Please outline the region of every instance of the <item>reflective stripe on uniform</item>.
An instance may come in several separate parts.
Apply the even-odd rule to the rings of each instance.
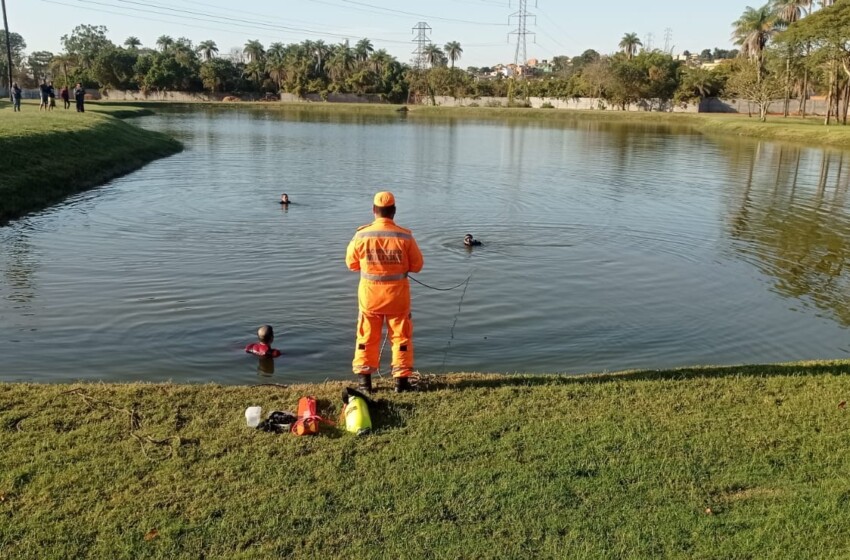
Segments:
[[[392,231],[363,231],[355,233],[355,238],[390,238],[413,239],[412,235],[408,233]]]
[[[407,273],[396,274],[390,275],[383,275],[371,274],[361,271],[361,278],[371,281],[396,281],[405,279],[407,277]]]

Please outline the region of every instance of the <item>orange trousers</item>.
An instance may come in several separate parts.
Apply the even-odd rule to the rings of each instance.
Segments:
[[[397,315],[389,315],[371,314],[360,311],[358,319],[356,345],[353,363],[353,373],[363,375],[370,375],[378,371],[380,352],[382,343],[381,338],[384,320],[386,321],[390,340],[392,345],[392,377],[408,377],[412,374],[414,361],[414,353],[412,337],[413,329],[411,314]]]

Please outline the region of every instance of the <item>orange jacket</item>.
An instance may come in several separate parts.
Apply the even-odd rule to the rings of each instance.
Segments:
[[[348,246],[346,254],[346,263],[349,269],[361,273],[358,296],[360,310],[368,313],[390,315],[404,315],[410,313],[410,298],[408,272],[419,272],[423,265],[423,257],[411,231],[396,225],[391,218],[376,218],[374,222],[360,227]]]

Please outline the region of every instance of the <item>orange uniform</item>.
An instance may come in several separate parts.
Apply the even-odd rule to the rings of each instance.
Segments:
[[[407,272],[419,272],[423,265],[423,257],[411,231],[396,225],[391,218],[376,217],[374,222],[359,228],[347,248],[346,261],[348,268],[361,274],[358,294],[359,312],[356,347],[353,363],[354,374],[369,375],[378,370],[382,327],[386,320],[392,344],[392,372],[394,377],[408,377],[412,373],[414,356],[412,337],[413,326],[410,311],[410,291]],[[392,203],[385,206],[394,206],[394,198],[388,193],[378,193],[389,195]]]

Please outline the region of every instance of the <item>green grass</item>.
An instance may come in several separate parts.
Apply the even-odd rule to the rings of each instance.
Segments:
[[[376,433],[362,439],[328,428],[316,438],[264,433],[244,427],[243,409],[258,404],[266,410],[295,408],[299,395],[315,393],[326,416],[339,414],[341,383],[289,387],[236,387],[147,384],[120,385],[100,384],[64,385],[0,384],[0,558],[117,558],[847,558],[850,554],[850,448],[849,412],[838,405],[850,395],[850,361],[694,369],[589,377],[543,376],[449,376],[438,379],[427,392],[397,396],[383,389],[377,394]]]
[[[151,112],[147,109],[122,106],[90,106],[85,114],[59,109],[49,113],[39,112],[34,104],[24,104],[22,113],[13,113],[9,102],[2,102],[0,108],[0,171],[4,179],[0,183],[0,224],[31,211],[38,210],[58,201],[71,194],[96,186],[116,177],[132,171],[157,158],[172,154],[182,149],[180,143],[162,134],[142,129],[118,120]]]

